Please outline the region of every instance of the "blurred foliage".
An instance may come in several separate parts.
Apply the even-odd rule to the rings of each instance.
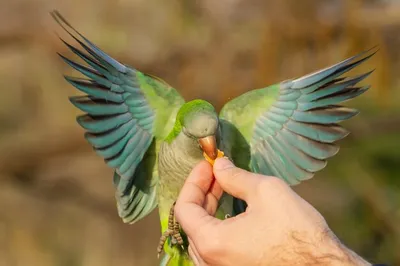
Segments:
[[[349,103],[362,111],[358,116],[344,124],[352,133],[341,144],[341,150],[315,178],[293,188],[322,212],[331,227],[344,243],[370,261],[400,265],[400,115],[400,49],[400,6],[397,1],[361,0],[286,0],[276,1],[254,0],[201,0],[117,0],[54,1],[46,0],[1,0],[0,19],[0,84],[2,91],[0,102],[0,265],[69,265],[157,265],[156,247],[160,231],[156,212],[133,226],[124,225],[118,217],[113,197],[112,172],[84,141],[82,129],[74,121],[78,112],[69,102],[67,96],[79,94],[64,81],[61,74],[73,74],[56,55],[56,51],[71,56],[53,32],[63,33],[50,18],[49,11],[56,8],[78,29],[115,58],[138,69],[161,77],[181,92],[186,99],[205,98],[219,108],[229,99],[249,90],[287,79],[300,76],[338,62],[365,49],[378,45],[381,50],[358,71],[377,69],[365,82],[372,84],[372,89]]]

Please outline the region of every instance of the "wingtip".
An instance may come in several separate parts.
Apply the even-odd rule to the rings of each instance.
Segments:
[[[57,11],[58,10],[54,9],[50,11],[49,10],[49,14],[54,18],[55,15]]]
[[[366,55],[367,58],[369,56],[370,57],[376,54],[379,50],[379,45],[376,45],[368,49],[363,51],[360,53],[359,54],[357,57],[361,56],[362,55]]]
[[[341,126],[340,126],[342,133],[339,138],[336,139],[333,143],[334,143],[341,140],[346,138],[350,133],[351,132],[347,129]]]
[[[58,10],[54,10],[50,12],[50,14],[57,23],[58,24],[72,37],[77,41],[79,42],[78,38],[71,32],[73,32],[78,35],[84,39],[85,39],[83,35],[76,30],[67,20],[64,16],[62,16],[60,12]]]
[[[361,94],[367,91],[371,88],[371,85],[368,85],[364,86],[359,90],[363,92],[359,93]]]
[[[78,108],[80,108],[76,105],[78,105],[77,100],[77,96],[71,96],[69,97],[68,98],[68,99],[72,105],[73,105]]]
[[[363,51],[354,57],[352,61],[358,61],[362,62],[367,60],[369,59],[376,54],[379,50],[379,46],[377,45],[373,46],[373,47]]]
[[[378,52],[380,49],[379,45],[374,45],[373,47],[368,50],[369,51],[373,51],[374,50],[373,54],[374,52],[374,54]]]
[[[61,25],[60,17],[62,17],[59,11],[55,9],[53,9],[53,10],[49,12],[49,13],[56,22]]]
[[[79,43],[81,47],[82,47],[94,57],[101,60],[110,65],[110,66],[123,73],[127,72],[126,66],[122,64],[104,52],[98,47],[78,31],[61,15],[59,11],[54,10],[49,13],[54,19],[73,39]],[[61,38],[60,38],[66,46],[67,45],[70,49],[74,49],[70,45]]]
[[[298,78],[293,81],[292,89],[299,89],[307,87],[312,85],[317,84],[326,78],[333,75],[339,76],[349,71],[358,65],[366,61],[376,54],[378,50],[378,46],[373,46],[375,47],[370,48],[348,58],[343,60],[340,62],[328,67],[319,70]],[[336,74],[340,71],[340,75]]]
[[[65,56],[58,52],[56,52],[56,53],[61,59],[66,60],[66,57]]]
[[[371,70],[366,72],[366,73],[362,75],[365,77],[367,77],[373,73],[376,69],[375,68]]]
[[[70,24],[66,21],[66,20],[57,9],[53,9],[53,10],[49,12],[50,14],[53,18],[54,19],[59,23],[63,22],[64,23],[68,25]]]
[[[64,79],[69,82],[72,82],[73,77],[65,75],[63,75]]]
[[[351,115],[345,120],[349,120],[349,119],[354,117],[360,114],[360,110],[353,108],[351,108],[352,112],[351,110]]]
[[[71,76],[65,75],[63,75],[64,79],[70,84],[74,87],[78,89],[79,89],[79,86],[77,82],[78,82],[77,78]]]

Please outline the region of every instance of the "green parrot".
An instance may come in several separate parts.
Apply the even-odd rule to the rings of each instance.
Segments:
[[[123,222],[133,224],[146,216],[158,206],[162,233],[158,253],[165,251],[159,265],[193,265],[188,255],[186,236],[174,218],[173,207],[186,178],[194,166],[205,158],[204,154],[214,160],[219,148],[239,167],[260,174],[277,176],[292,186],[311,178],[327,165],[327,159],[335,155],[340,148],[334,143],[350,133],[337,123],[355,116],[359,111],[338,105],[365,92],[370,86],[360,87],[355,86],[373,71],[353,77],[340,77],[345,73],[364,62],[376,53],[376,48],[366,51],[327,68],[296,79],[287,80],[267,87],[252,90],[233,99],[225,104],[219,114],[209,102],[198,99],[186,102],[176,90],[160,79],[123,64],[109,56],[72,27],[58,12],[54,11],[52,15],[65,31],[77,41],[84,51],[80,50],[61,39],[70,50],[84,61],[87,67],[60,55],[67,64],[87,77],[87,79],[66,76],[66,81],[87,95],[71,97],[70,102],[86,114],[77,117],[77,122],[85,131],[85,139],[91,144],[98,155],[104,158],[106,164],[115,170],[113,180],[117,210]],[[221,219],[236,215],[246,210],[245,202],[224,194],[219,204],[216,216]]]

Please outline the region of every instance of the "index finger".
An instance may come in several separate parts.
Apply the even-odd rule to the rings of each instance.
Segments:
[[[211,165],[207,161],[202,161],[191,172],[180,192],[175,208],[175,216],[187,235],[190,236],[201,226],[216,219],[207,212],[203,207],[205,201],[206,195],[209,191],[214,179]]]

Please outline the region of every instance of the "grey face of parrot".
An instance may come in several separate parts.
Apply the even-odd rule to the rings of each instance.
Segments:
[[[189,116],[184,120],[183,131],[186,135],[197,140],[199,144],[199,149],[202,149],[211,159],[215,159],[217,156],[217,151],[216,136],[218,129],[218,123],[219,125],[218,117],[216,113],[208,112],[198,113],[195,115]]]

